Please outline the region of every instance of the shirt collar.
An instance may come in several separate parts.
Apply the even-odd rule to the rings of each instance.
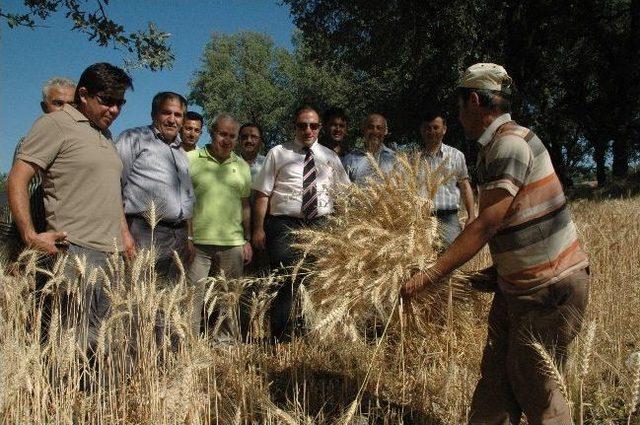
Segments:
[[[388,147],[383,143],[382,143],[380,148],[376,154],[376,155],[372,154],[373,156],[378,157],[382,155],[395,154],[394,150]],[[365,157],[367,153],[371,153],[364,148],[357,148],[352,151],[352,153],[356,154],[360,154]]]
[[[444,156],[443,149],[444,144],[441,142],[440,142],[437,150],[434,155],[431,155],[427,149],[423,147],[422,149],[426,156],[431,157],[442,157]]]
[[[485,130],[477,141],[481,146],[485,146],[492,140],[495,133],[500,126],[510,121],[511,121],[511,117],[509,113],[504,113],[506,114],[501,115],[494,120]]]
[[[166,143],[166,142],[163,137],[159,130],[152,124],[150,127],[156,138],[164,143]],[[182,144],[182,142],[179,134],[177,134],[176,137],[173,142],[167,144],[173,148],[180,148]]]
[[[85,121],[89,121],[89,119],[77,109],[75,107],[68,103],[66,103],[63,107],[63,111],[70,115],[75,121],[80,122]]]
[[[260,163],[265,157],[259,153],[258,153],[253,160],[247,160],[246,158],[242,157],[242,158],[247,164],[252,165],[256,163]]]
[[[301,150],[303,150],[307,147],[304,144],[296,139],[294,139],[294,145]],[[317,145],[318,139],[316,139],[309,148],[309,149],[314,150],[314,147]]]
[[[73,106],[68,103],[63,106],[62,112],[63,111],[70,115],[72,119],[73,119],[77,122],[88,122],[90,126],[99,132],[107,138],[111,139],[112,135],[110,129],[102,130],[97,127],[92,123],[90,121],[85,115]]]
[[[381,148],[379,152],[379,155],[387,155],[391,154],[391,155],[395,154],[395,151],[388,147],[383,143],[381,144]]]

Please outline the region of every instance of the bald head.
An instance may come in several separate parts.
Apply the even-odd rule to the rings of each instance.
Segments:
[[[385,117],[378,113],[370,113],[364,121],[362,129],[365,141],[365,147],[368,152],[374,153],[379,150],[388,132],[387,121]]]

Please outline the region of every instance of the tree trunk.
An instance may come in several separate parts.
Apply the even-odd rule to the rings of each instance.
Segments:
[[[624,110],[622,128],[613,145],[613,155],[612,174],[614,177],[623,178],[628,176],[632,133],[631,129],[629,125],[633,120],[638,107],[638,98],[640,91],[637,80],[639,73],[638,68],[640,65],[640,0],[631,0],[630,9],[630,27],[626,45],[627,45],[628,61],[625,71],[625,78],[621,86],[624,90],[625,96],[621,97]]]
[[[612,176],[616,178],[624,178],[627,176],[629,168],[629,146],[626,131],[616,137],[613,143],[613,153]]]
[[[593,159],[596,164],[596,174],[598,186],[601,187],[606,183],[606,168],[605,163],[606,153],[608,145],[607,141],[601,139],[593,140],[594,151],[593,155]]]

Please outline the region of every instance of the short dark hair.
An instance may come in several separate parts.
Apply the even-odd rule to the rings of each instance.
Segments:
[[[420,128],[422,129],[428,123],[438,118],[441,118],[445,127],[447,124],[447,119],[445,114],[441,112],[436,110],[437,111],[430,111],[425,114],[422,119],[420,123]]]
[[[320,118],[319,114],[317,111],[317,109],[309,105],[305,105],[298,107],[295,111],[293,116],[294,118],[294,122],[298,120],[297,119],[302,112],[309,111],[315,112],[319,117]]]
[[[260,134],[260,137],[262,137],[263,133],[261,127],[257,124],[253,122],[250,122],[242,124],[239,130],[239,134],[243,129],[248,128],[256,128]]]
[[[202,115],[196,112],[192,111],[188,111],[185,116],[184,120],[186,121],[187,120],[200,121],[201,125],[204,125],[204,120]]]
[[[458,96],[462,101],[464,106],[466,105],[470,94],[475,92],[479,98],[480,106],[496,112],[505,113],[511,113],[511,97],[503,92],[484,89],[479,89],[460,87],[457,90]]]
[[[347,122],[348,122],[348,118],[344,109],[337,107],[331,107],[325,111],[323,115],[323,121],[326,123],[335,118],[340,118]]]
[[[153,118],[160,108],[166,101],[171,100],[178,100],[183,108],[186,109],[187,105],[187,100],[181,95],[177,93],[168,91],[163,91],[165,92],[160,92],[156,94],[153,98],[152,103],[152,107],[151,114]]]
[[[104,91],[110,91],[125,90],[129,88],[133,90],[132,78],[122,69],[108,63],[102,62],[91,65],[85,69],[81,75],[77,85],[75,96],[75,100],[79,105],[79,99],[78,88],[84,87],[91,96]]]

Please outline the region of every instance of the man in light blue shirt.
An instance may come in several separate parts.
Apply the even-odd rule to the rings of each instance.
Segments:
[[[387,174],[394,168],[396,161],[396,152],[384,145],[384,139],[388,133],[387,121],[381,114],[375,113],[371,113],[366,119],[363,124],[364,146],[364,150],[358,149],[347,154],[343,159],[343,165],[351,181],[356,184],[361,185],[366,185],[369,179],[380,179],[380,174],[367,156],[367,153],[371,155],[382,173]]]
[[[117,138],[116,147],[123,163],[122,182],[122,193],[126,217],[132,235],[138,247],[148,248],[153,240],[157,256],[156,266],[159,276],[172,280],[178,275],[179,270],[174,263],[173,256],[174,249],[178,253],[183,261],[188,263],[193,259],[194,245],[188,241],[188,230],[187,221],[192,217],[194,198],[187,157],[181,145],[179,134],[186,111],[186,99],[180,95],[172,92],[160,92],[153,97],[151,117],[153,121],[151,125],[126,130]],[[151,201],[155,204],[159,221],[153,231],[143,215],[150,209]]]

